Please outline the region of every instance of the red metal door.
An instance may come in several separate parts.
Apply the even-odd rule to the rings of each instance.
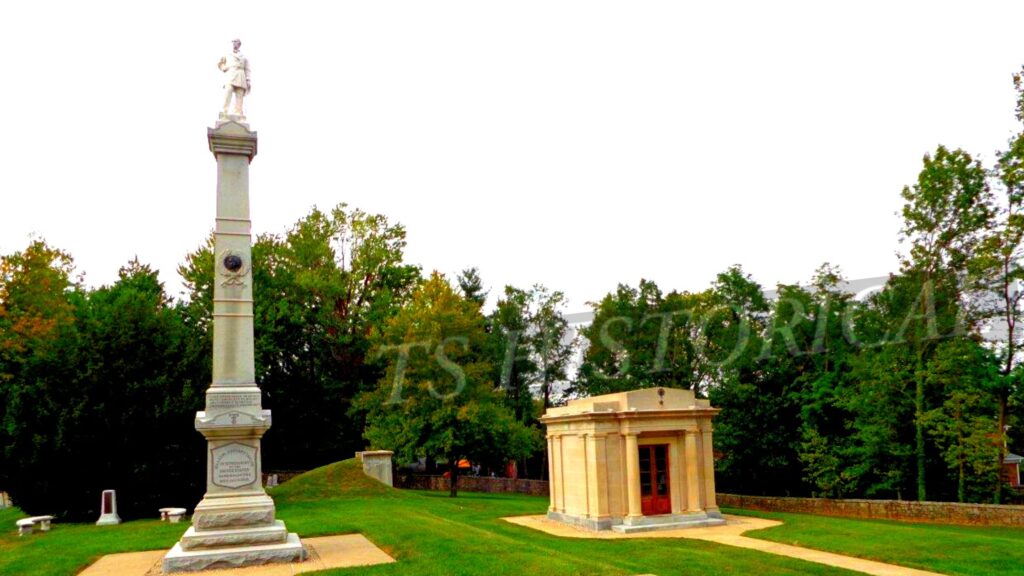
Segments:
[[[639,460],[641,499],[641,510],[643,515],[671,514],[670,483],[668,453],[668,445],[645,445],[639,447]]]

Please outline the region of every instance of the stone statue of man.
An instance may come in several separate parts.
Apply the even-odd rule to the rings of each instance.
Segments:
[[[244,96],[251,90],[251,79],[249,63],[240,51],[241,42],[238,38],[232,41],[233,47],[233,52],[221,58],[218,64],[218,68],[225,73],[224,100],[222,115],[228,115],[232,96],[234,96],[234,109],[232,114],[244,118],[243,107]]]

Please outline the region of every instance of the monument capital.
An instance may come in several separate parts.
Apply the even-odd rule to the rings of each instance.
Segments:
[[[216,127],[207,129],[209,149],[216,156],[223,154],[247,156],[250,162],[257,153],[257,133],[250,130],[246,124],[235,120],[218,121]]]

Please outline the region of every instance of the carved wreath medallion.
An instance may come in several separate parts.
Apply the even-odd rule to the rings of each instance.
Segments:
[[[236,250],[229,249],[223,251],[218,259],[219,274],[225,279],[221,283],[222,286],[232,286],[245,287],[245,278],[249,271],[249,265],[243,253]]]

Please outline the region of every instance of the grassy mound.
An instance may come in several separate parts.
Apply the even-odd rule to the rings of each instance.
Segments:
[[[357,459],[353,458],[324,466],[297,476],[275,488],[268,490],[276,502],[297,502],[357,497],[392,498],[400,498],[404,495],[398,490],[389,487],[366,475],[362,469],[362,463]]]

